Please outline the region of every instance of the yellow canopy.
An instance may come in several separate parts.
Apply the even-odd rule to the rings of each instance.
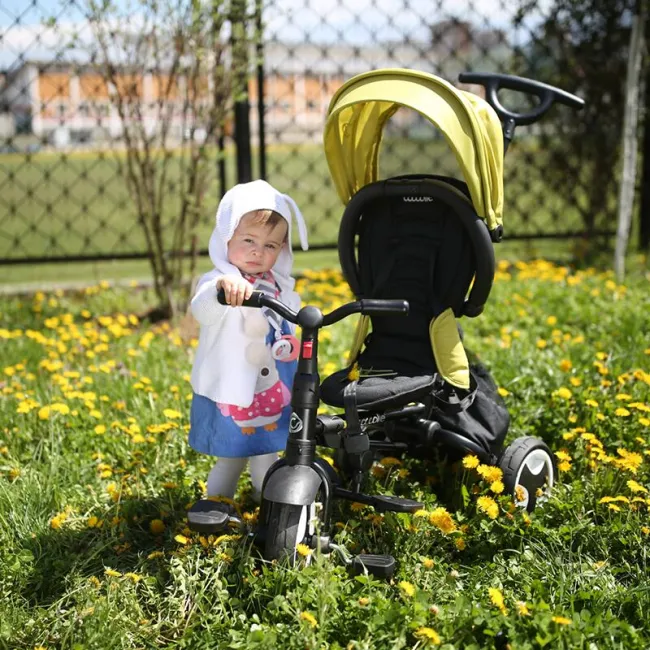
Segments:
[[[491,230],[502,224],[503,200],[503,136],[501,124],[494,110],[481,98],[471,93],[459,90],[444,80],[428,73],[405,69],[380,69],[357,75],[345,83],[335,94],[330,103],[324,134],[324,147],[331,175],[340,199],[346,204],[355,193],[365,185],[378,180],[378,154],[384,126],[389,118],[402,106],[416,110],[439,128],[456,157],[468,186],[473,205],[478,215],[486,220],[487,226]]]

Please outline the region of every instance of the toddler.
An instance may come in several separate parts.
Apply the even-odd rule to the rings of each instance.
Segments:
[[[236,185],[224,195],[216,213],[216,226],[209,241],[209,253],[215,268],[200,279],[190,309],[200,325],[199,341],[191,377],[193,392],[190,422],[189,444],[194,450],[219,457],[207,478],[207,496],[193,505],[188,514],[189,526],[204,532],[213,532],[224,526],[233,512],[227,501],[234,496],[238,480],[248,461],[255,499],[259,499],[265,473],[278,458],[277,452],[285,448],[291,411],[290,399],[298,349],[293,326],[272,310],[243,307],[242,303],[256,290],[273,295],[295,311],[300,308],[300,298],[294,290],[295,281],[291,275],[293,260],[291,245],[291,212],[295,220],[302,249],[307,250],[306,226],[296,203],[263,180]],[[227,306],[217,302],[217,291],[224,289]],[[226,497],[226,502],[218,502],[214,497]]]

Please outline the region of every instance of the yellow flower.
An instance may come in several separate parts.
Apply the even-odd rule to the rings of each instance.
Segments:
[[[486,513],[490,519],[496,519],[499,512],[498,505],[495,500],[488,496],[480,496],[477,501],[477,506],[479,510]]]
[[[354,381],[359,379],[360,377],[360,372],[359,367],[357,362],[355,362],[350,369],[348,373],[348,378],[350,381]]]
[[[400,581],[398,585],[400,589],[405,595],[409,597],[413,597],[415,593],[415,588],[413,584],[407,581]]]
[[[555,451],[555,455],[559,461],[571,461],[572,457],[566,451],[562,450]]]
[[[504,598],[502,593],[499,589],[495,588],[489,588],[488,591],[490,599],[493,605],[497,607],[502,613],[502,614],[507,615],[508,612],[504,602]]]
[[[159,534],[163,533],[166,528],[164,522],[160,519],[153,519],[150,523],[149,527],[151,532],[155,534]]]
[[[650,535],[650,527],[644,526],[641,528],[641,532],[646,535]]]
[[[569,389],[565,387],[562,387],[557,390],[553,392],[553,395],[565,400],[569,400],[571,399],[573,394],[572,393]]]
[[[445,534],[448,534],[456,530],[456,526],[449,512],[443,507],[438,507],[432,511],[429,517],[429,522],[440,530]]]
[[[425,641],[427,645],[438,645],[442,642],[440,638],[436,631],[431,628],[423,626],[419,628],[414,632],[414,636],[421,640]]]
[[[498,387],[497,390],[498,394],[502,397],[506,397],[511,394],[510,393],[508,390],[502,387]]]
[[[104,425],[98,425],[94,428],[94,432],[99,435],[104,434],[106,431],[106,426]]]
[[[466,543],[464,538],[462,537],[457,537],[454,542],[456,547],[459,551],[463,551],[466,547]]]
[[[313,552],[311,548],[305,544],[300,543],[296,545],[296,550],[298,554],[304,557],[308,557]]]
[[[567,372],[572,369],[573,366],[571,361],[567,359],[563,359],[560,363],[559,365],[560,369],[564,372]]]
[[[568,618],[560,616],[554,616],[553,618],[552,616],[552,621],[560,625],[570,625],[572,624],[572,620]]]
[[[382,466],[385,467],[398,466],[402,465],[402,461],[396,458],[392,457],[384,457],[379,461]]]
[[[122,575],[121,573],[117,571],[110,568],[106,568],[104,573],[108,576],[113,577],[121,577]]]
[[[555,326],[557,323],[557,317],[556,317],[552,315],[547,317],[546,323],[551,326]]]
[[[482,464],[478,466],[477,471],[480,476],[489,483],[502,480],[503,478],[503,473],[501,469],[494,466]]]
[[[568,461],[563,461],[558,464],[558,470],[564,472],[568,472],[572,467],[571,463]]]
[[[301,612],[300,615],[300,619],[307,622],[313,628],[317,627],[318,623],[314,615],[309,612]]]
[[[644,486],[633,480],[628,480],[627,483],[628,488],[633,492],[636,493],[641,492],[646,493],[649,491]]]
[[[480,462],[477,456],[473,455],[468,455],[463,458],[462,465],[467,469],[472,469],[477,468]]]
[[[435,563],[433,559],[429,558],[423,558],[422,561],[423,566],[427,569],[432,569]]]
[[[369,604],[370,600],[369,598],[365,597],[360,597],[358,600],[358,604],[363,607],[367,606]]]
[[[530,611],[527,605],[524,601],[518,601],[516,604],[518,613],[522,616],[526,616],[530,615]]]
[[[495,480],[497,481],[493,481],[490,485],[490,489],[493,493],[498,494],[504,493],[503,492],[505,488],[504,483],[500,480]]]
[[[182,417],[182,415],[180,412],[173,409],[164,409],[163,411],[163,415],[169,419],[178,419]]]
[[[631,415],[630,411],[628,409],[621,407],[620,407],[615,410],[615,415],[619,416],[620,417],[627,417]]]
[[[177,542],[184,545],[188,544],[190,540],[185,536],[181,534],[177,534],[174,538]]]

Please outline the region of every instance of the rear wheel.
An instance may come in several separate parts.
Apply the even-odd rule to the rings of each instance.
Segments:
[[[503,472],[503,480],[506,490],[514,496],[516,504],[531,513],[538,504],[546,500],[556,481],[557,473],[554,457],[548,446],[542,440],[528,436],[514,440],[504,451],[499,461],[499,466]]]
[[[305,543],[307,536],[313,534],[313,521],[315,514],[315,503],[304,506],[272,502],[270,505],[264,552],[265,560],[278,560],[287,559],[293,565],[298,558],[297,544]]]

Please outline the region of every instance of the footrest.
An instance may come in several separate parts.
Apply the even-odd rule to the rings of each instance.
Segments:
[[[373,504],[377,511],[381,512],[385,511],[402,512],[414,512],[424,508],[424,504],[415,500],[389,495],[372,495]]]
[[[187,514],[189,528],[196,532],[207,534],[213,534],[221,532],[227,529],[231,521],[238,520],[234,508],[228,504],[208,499],[201,499],[192,505]]]
[[[333,496],[372,506],[379,512],[393,511],[394,512],[414,512],[424,508],[424,505],[420,502],[406,498],[388,495],[371,495],[352,491],[335,485]]]
[[[350,571],[355,575],[359,575],[368,572],[376,577],[385,578],[389,578],[393,575],[395,568],[395,560],[393,556],[389,555],[381,555],[361,554],[354,557],[350,566]]]

